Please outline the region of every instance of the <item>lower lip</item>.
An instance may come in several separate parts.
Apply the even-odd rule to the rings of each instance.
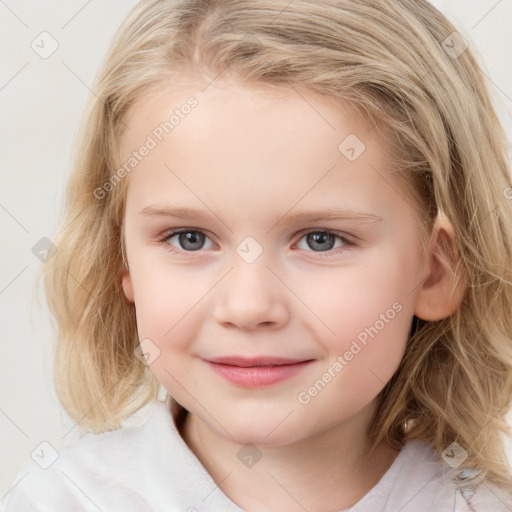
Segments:
[[[314,361],[310,360],[298,363],[283,365],[270,366],[242,367],[223,364],[207,361],[213,371],[231,383],[248,388],[256,388],[271,385],[283,381],[296,375]]]

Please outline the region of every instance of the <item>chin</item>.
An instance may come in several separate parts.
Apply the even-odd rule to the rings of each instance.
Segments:
[[[224,436],[231,441],[241,445],[252,444],[259,446],[276,446],[289,444],[301,440],[305,435],[303,422],[296,424],[291,417],[286,418],[287,414],[273,412],[266,414],[262,411],[256,410],[249,414],[228,415],[220,424],[225,424],[230,436],[218,425],[210,423],[210,427],[215,429],[218,433]]]
[[[268,434],[272,429],[270,428],[264,431],[252,429],[238,429],[235,431],[229,430],[233,437],[229,438],[232,441],[240,445],[253,444],[257,446],[280,446],[290,444],[300,440],[301,438],[300,434],[296,431],[292,431],[285,429],[279,433],[275,432],[269,435]]]

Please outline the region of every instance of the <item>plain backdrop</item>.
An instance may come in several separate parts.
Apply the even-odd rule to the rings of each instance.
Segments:
[[[15,475],[41,442],[47,441],[56,449],[78,438],[78,428],[59,406],[53,387],[51,344],[51,326],[43,295],[39,293],[42,304],[40,309],[33,301],[34,274],[41,263],[31,250],[42,237],[52,238],[62,212],[63,188],[70,170],[71,148],[85,103],[100,63],[111,40],[121,21],[137,0],[50,0],[43,2],[16,0],[0,1],[1,66],[0,71],[1,146],[0,159],[0,223],[2,236],[0,274],[0,462],[0,501],[14,484]],[[493,98],[509,140],[512,145],[512,33],[510,25],[512,18],[512,0],[440,0],[432,2],[445,13],[469,43],[487,77]],[[48,32],[59,45],[49,58],[43,58],[31,47],[42,32]]]

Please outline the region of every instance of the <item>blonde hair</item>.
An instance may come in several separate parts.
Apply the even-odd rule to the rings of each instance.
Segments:
[[[222,72],[246,84],[274,87],[302,87],[338,100],[363,116],[393,151],[397,169],[417,207],[423,250],[437,215],[446,215],[454,227],[456,244],[466,288],[460,305],[451,316],[433,323],[414,317],[404,357],[396,373],[382,390],[369,431],[374,447],[384,439],[399,450],[407,439],[425,440],[440,454],[455,441],[469,454],[463,467],[476,470],[504,488],[512,484],[502,434],[510,432],[505,417],[512,399],[512,201],[507,200],[511,180],[504,132],[496,115],[483,76],[469,48],[457,56],[444,51],[456,28],[426,0],[294,0],[144,0],[137,4],[119,29],[98,76],[79,135],[74,168],[67,186],[65,219],[54,241],[59,251],[43,266],[48,304],[59,326],[55,365],[56,392],[67,413],[86,430],[100,432],[120,428],[122,420],[156,397],[160,385],[152,372],[133,355],[138,343],[134,307],[123,296],[119,274],[126,264],[122,232],[127,179],[121,180],[99,200],[94,192],[113,177],[126,115],[140,99],[175,83],[213,80]]]

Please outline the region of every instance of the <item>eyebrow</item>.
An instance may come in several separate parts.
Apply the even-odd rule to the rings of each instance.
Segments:
[[[361,223],[374,223],[385,220],[381,217],[371,213],[358,211],[350,209],[324,209],[320,210],[305,211],[292,214],[286,214],[276,219],[273,226],[280,224],[287,226],[291,224],[304,223],[309,223],[321,221],[338,220],[343,220]],[[185,220],[208,220],[210,216],[205,211],[192,208],[170,207],[160,207],[156,205],[151,205],[140,210],[139,214],[150,217],[162,217],[179,218]]]

